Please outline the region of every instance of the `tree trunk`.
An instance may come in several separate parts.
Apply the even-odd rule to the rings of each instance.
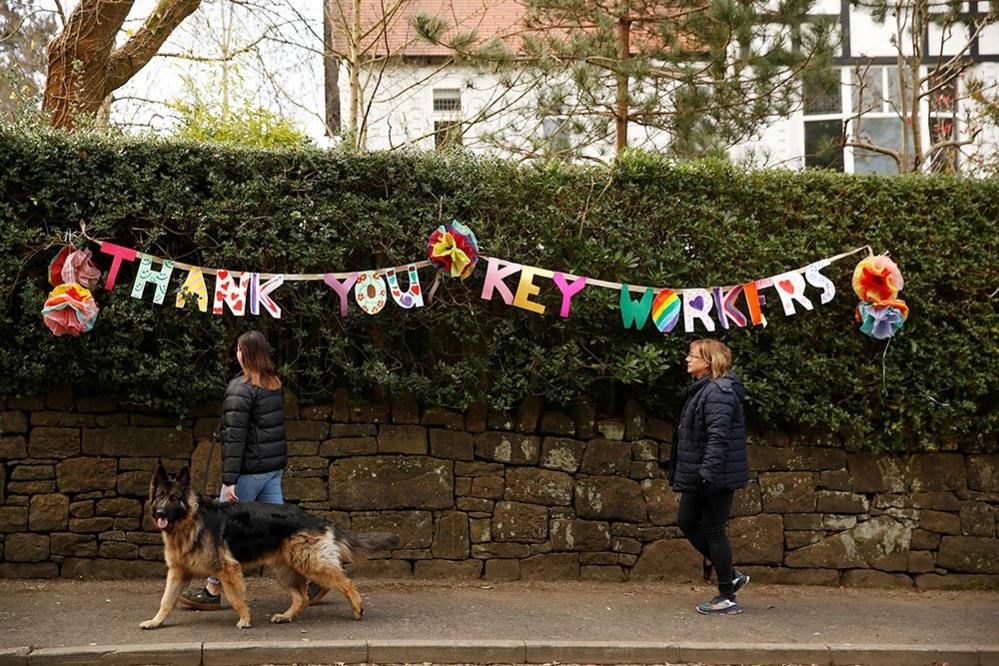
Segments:
[[[341,105],[339,85],[339,71],[340,61],[334,50],[333,39],[333,13],[336,8],[332,5],[338,0],[324,0],[324,75],[325,101],[325,123],[327,136],[334,136],[339,134],[341,129]]]
[[[140,28],[120,48],[113,50],[116,38],[133,5],[133,0],[80,0],[67,21],[62,33],[48,45],[48,71],[42,107],[50,116],[50,124],[55,127],[72,130],[81,115],[96,116],[108,95],[123,85],[149,62],[179,23],[199,7],[201,0],[160,0]]]

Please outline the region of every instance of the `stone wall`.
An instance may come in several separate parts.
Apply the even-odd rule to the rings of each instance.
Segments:
[[[283,485],[287,499],[353,530],[395,530],[401,535],[401,547],[358,566],[363,575],[510,579],[695,580],[701,562],[676,529],[677,496],[669,490],[657,463],[671,439],[671,425],[629,404],[620,419],[598,419],[591,404],[563,411],[545,410],[539,401],[528,399],[513,413],[495,413],[476,406],[463,413],[398,401],[388,405],[352,404],[343,390],[327,405],[299,407],[292,397],[286,407],[290,455]],[[730,530],[737,565],[761,582],[936,588],[999,587],[999,454],[957,451],[891,457],[846,450],[831,437],[792,438],[778,433],[753,438],[750,448],[752,482],[737,495]],[[163,575],[161,539],[145,512],[148,483],[158,458],[174,471],[189,462],[199,485],[209,456],[209,435],[218,423],[218,404],[202,406],[185,419],[130,412],[111,399],[77,398],[64,386],[43,397],[0,397],[0,577],[130,577]],[[218,449],[208,476],[210,492],[218,492]]]

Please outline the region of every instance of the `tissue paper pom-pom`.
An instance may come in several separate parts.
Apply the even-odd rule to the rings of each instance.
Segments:
[[[864,258],[857,265],[854,272],[852,282],[854,290],[860,300],[874,302],[886,301],[895,298],[897,294],[904,286],[903,278],[897,266],[889,257],[881,255]]]
[[[50,262],[48,270],[48,279],[50,284],[54,287],[58,286],[66,281],[62,276],[62,272],[67,258],[74,249],[69,246],[64,246]]]
[[[77,283],[88,289],[92,289],[100,276],[100,271],[92,261],[92,255],[90,249],[81,249],[70,252],[64,262],[61,273],[63,283]]]
[[[43,319],[46,325],[55,336],[68,335],[75,337],[81,333],[92,329],[98,313],[98,307],[89,290],[76,283],[66,283],[56,287],[49,295],[42,309]]]
[[[892,300],[878,303],[862,302],[857,307],[856,314],[857,320],[861,322],[860,331],[875,339],[882,340],[890,338],[903,327],[908,314],[908,308],[904,301],[898,300]]]
[[[452,223],[440,226],[429,237],[426,249],[427,256],[431,263],[439,272],[464,279],[471,275],[479,258],[477,241],[473,232],[457,220]]]

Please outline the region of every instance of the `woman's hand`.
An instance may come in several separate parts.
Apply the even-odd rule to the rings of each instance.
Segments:
[[[228,502],[238,502],[239,500],[236,494],[235,489],[235,485],[223,485],[223,501]]]

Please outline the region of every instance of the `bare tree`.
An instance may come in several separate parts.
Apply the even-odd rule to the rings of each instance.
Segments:
[[[999,10],[993,2],[987,11],[972,13],[963,10],[962,3],[949,0],[860,0],[858,6],[869,11],[876,22],[893,22],[894,28],[891,41],[896,50],[895,64],[891,67],[886,90],[878,68],[874,68],[870,61],[855,67],[852,72],[854,101],[852,115],[844,124],[843,145],[854,147],[856,155],[885,155],[893,160],[899,173],[927,171],[954,171],[957,166],[957,154],[962,147],[974,144],[981,129],[970,122],[972,106],[960,104],[983,94],[988,85],[961,85],[966,73],[973,66],[972,47],[985,29],[999,20]],[[870,114],[887,108],[894,114],[901,129],[898,144],[890,145],[864,129],[871,127]],[[959,130],[959,111],[963,105],[965,119],[963,135]],[[929,136],[924,138],[923,123],[926,113],[932,114],[927,124]],[[932,28],[939,34],[935,40],[929,37]]]
[[[120,46],[115,46],[118,36],[135,0],[80,0],[66,21],[61,33],[48,45],[48,70],[43,99],[43,111],[49,113],[53,127],[73,129],[81,116],[96,116],[107,102],[109,95],[127,82],[150,61],[177,26],[199,7],[201,0],[160,0],[139,29]]]

